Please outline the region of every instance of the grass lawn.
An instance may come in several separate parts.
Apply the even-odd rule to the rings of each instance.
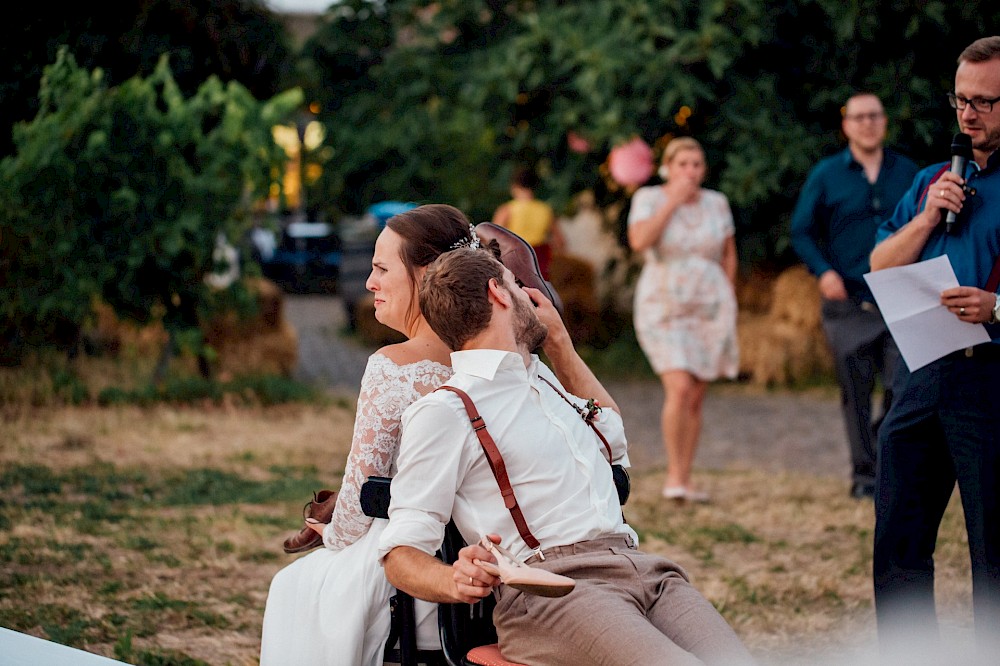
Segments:
[[[267,407],[208,402],[199,406],[3,406],[0,415],[0,625],[135,664],[256,664],[263,608],[271,576],[294,558],[281,552],[281,540],[299,527],[300,508],[313,489],[339,484],[353,424],[353,406],[334,400],[321,404],[295,404]],[[633,494],[624,512],[648,551],[663,553],[685,566],[694,584],[715,604],[762,663],[815,663],[827,655],[871,654],[875,638],[870,576],[873,512],[871,503],[850,500],[843,491],[843,479],[743,470],[698,473],[714,488],[713,505],[679,508],[658,498],[662,469],[632,470]],[[945,517],[937,553],[939,606],[947,633],[968,636],[971,624],[969,568],[961,508],[956,496]]]

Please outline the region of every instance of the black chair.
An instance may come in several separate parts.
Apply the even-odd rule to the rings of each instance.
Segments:
[[[496,600],[492,594],[473,605],[441,603],[438,607],[438,620],[441,650],[418,650],[416,644],[416,627],[413,596],[398,590],[390,599],[391,626],[383,658],[385,662],[409,666],[424,664],[428,666],[481,666],[485,664],[501,664],[498,650],[494,650],[484,659],[469,653],[478,648],[483,651],[484,646],[494,646],[498,639],[491,619]],[[390,479],[385,477],[370,477],[362,486],[360,501],[365,514],[372,517],[387,518],[390,498]],[[449,520],[437,557],[448,564],[457,560],[459,550],[467,545],[453,522]],[[630,483],[626,469],[616,464],[613,468],[613,477],[622,505],[629,497]]]
[[[416,626],[413,596],[398,589],[390,599],[390,631],[383,656],[384,662],[395,663],[405,666],[424,664],[428,666],[467,666],[465,655],[475,647],[498,642],[492,622],[492,613],[496,602],[491,594],[476,604],[439,604],[438,611],[439,634],[442,646],[440,650],[418,650],[416,640]],[[390,479],[385,477],[370,477],[362,487],[360,501],[365,514],[372,517],[387,518],[390,495]],[[466,545],[454,523],[449,522],[445,530],[445,536],[437,556],[449,564],[457,559],[459,550]]]

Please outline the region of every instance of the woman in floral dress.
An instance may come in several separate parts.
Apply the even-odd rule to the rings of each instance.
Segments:
[[[737,306],[733,287],[737,266],[733,219],[727,198],[720,192],[701,188],[707,171],[704,150],[694,138],[683,137],[672,140],[665,148],[660,169],[664,184],[639,188],[633,196],[628,219],[628,238],[632,250],[643,253],[644,265],[637,284],[634,305],[634,325],[639,343],[664,387],[665,400],[660,419],[668,465],[662,496],[677,501],[707,502],[708,495],[692,486],[691,472],[702,425],[702,409],[708,383],[721,377],[734,378],[738,370],[738,349],[736,335]]]

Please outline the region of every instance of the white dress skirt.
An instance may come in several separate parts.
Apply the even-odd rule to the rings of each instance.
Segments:
[[[390,623],[388,600],[394,592],[377,557],[379,538],[388,521],[363,516],[359,501],[360,486],[368,476],[393,476],[400,438],[399,425],[401,414],[413,402],[451,377],[451,368],[429,361],[399,366],[378,352],[370,357],[362,382],[352,444],[333,517],[324,534],[324,547],[302,556],[277,573],[272,580],[264,612],[260,665],[265,666],[374,666],[381,663]],[[418,649],[439,649],[437,605],[417,600]]]

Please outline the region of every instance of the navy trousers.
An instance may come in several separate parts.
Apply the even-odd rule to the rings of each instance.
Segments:
[[[965,516],[971,562],[974,613],[977,640],[995,642],[1000,636],[1000,345],[990,343],[954,353],[911,373],[901,364],[896,379],[896,396],[879,434],[880,453],[875,502],[876,514],[873,569],[876,612],[882,645],[896,645],[914,638],[933,639],[938,632],[934,600],[934,552],[939,526],[957,481]]]

